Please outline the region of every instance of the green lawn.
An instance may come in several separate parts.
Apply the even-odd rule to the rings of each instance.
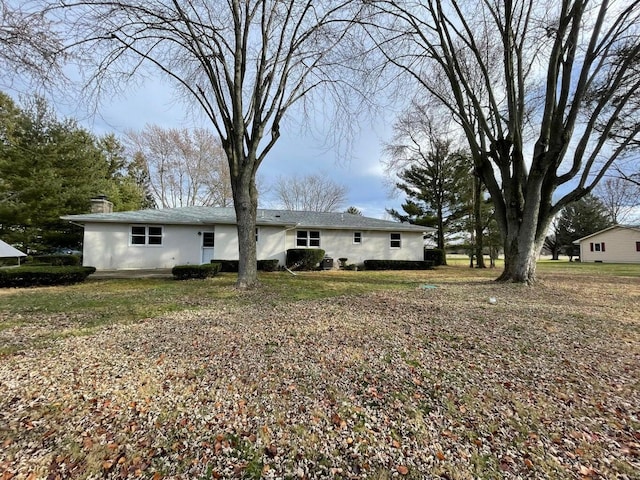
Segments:
[[[234,289],[236,274],[221,274],[209,280],[179,281],[168,279],[90,279],[84,283],[71,286],[0,290],[0,332],[22,326],[37,327],[30,341],[34,346],[59,337],[88,334],[106,325],[131,323],[176,311],[204,308],[225,304],[241,305],[256,302],[273,305],[304,300],[324,299],[344,295],[360,295],[370,292],[388,290],[409,290],[422,285],[496,279],[501,268],[474,269],[468,268],[466,258],[450,257],[448,266],[428,271],[397,272],[391,271],[339,271],[301,272],[294,276],[285,272],[261,273],[260,277],[263,287],[251,292],[240,292]],[[539,262],[538,277],[542,280],[549,275],[640,277],[640,264],[602,264],[544,260]],[[11,353],[23,347],[6,337],[0,346],[0,353]]]
[[[548,259],[542,259],[537,262],[537,272],[539,276],[544,276],[545,273],[562,273],[580,275],[588,275],[627,276],[636,277],[640,276],[640,263],[632,264],[598,263],[592,262],[588,263],[574,262],[569,262],[568,257],[561,257],[561,259],[556,261]],[[454,267],[468,267],[469,263],[469,258],[462,255],[449,255],[447,258],[448,265]],[[498,259],[496,263],[496,270],[502,269],[504,263],[502,259]],[[484,258],[487,265],[488,265],[488,259]]]
[[[538,262],[538,271],[540,275],[548,272],[595,276],[602,275],[611,276],[640,277],[640,263],[636,264],[595,263],[595,262],[586,263],[576,262],[570,262],[565,259],[560,261],[546,260],[542,260]]]

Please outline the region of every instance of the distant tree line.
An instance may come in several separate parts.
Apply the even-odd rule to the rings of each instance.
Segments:
[[[156,125],[146,125],[142,131],[129,131],[126,135],[125,142],[131,155],[145,165],[149,174],[149,186],[156,204],[162,208],[171,208],[197,205],[223,207],[233,206],[229,168],[219,138],[211,131],[201,128],[188,129],[166,128]]]

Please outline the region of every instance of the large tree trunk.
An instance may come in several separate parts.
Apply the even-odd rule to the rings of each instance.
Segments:
[[[484,244],[483,240],[484,232],[482,217],[481,213],[482,193],[482,186],[481,179],[476,175],[473,176],[474,190],[473,200],[474,216],[475,241],[476,259],[476,268],[486,268],[483,252],[484,248]]]
[[[258,195],[255,183],[255,176],[245,170],[238,178],[232,178],[232,186],[237,225],[239,257],[238,279],[235,287],[242,289],[246,289],[258,286],[257,269],[256,238],[255,234],[257,213]]]
[[[445,244],[444,229],[444,224],[442,206],[438,203],[437,210],[437,248],[443,251],[442,260],[442,265],[447,265],[446,256]]]
[[[523,283],[530,284],[534,283],[536,279],[536,262],[539,251],[535,242],[530,242],[526,236],[516,235],[511,241],[505,242],[504,251],[504,270],[496,281]]]
[[[543,245],[552,216],[549,211],[550,201],[548,195],[542,194],[542,180],[529,178],[527,196],[523,198],[522,208],[511,208],[507,210],[503,221],[499,222],[503,234],[504,244],[505,267],[503,273],[498,277],[497,281],[533,284],[536,279],[536,262]],[[519,198],[515,194],[512,199]],[[516,204],[516,199],[511,201]]]

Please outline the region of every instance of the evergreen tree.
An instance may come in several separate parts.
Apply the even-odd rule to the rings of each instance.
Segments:
[[[435,227],[437,248],[444,250],[446,236],[464,229],[463,217],[469,213],[464,199],[465,193],[469,186],[468,182],[470,166],[470,159],[464,152],[452,150],[450,141],[433,140],[429,151],[422,153],[417,161],[398,173],[398,177],[401,181],[396,184],[397,188],[406,194],[407,200],[402,206],[404,213],[391,209],[388,213],[399,220],[421,225]]]
[[[90,211],[90,199],[99,194],[108,194],[117,209],[141,208],[144,195],[126,172],[127,162],[122,156],[122,148],[113,136],[100,139],[78,126],[74,120],[59,120],[44,100],[36,97],[21,110],[7,95],[0,94],[0,238],[9,243],[15,244],[27,252],[45,252],[60,248],[78,249],[82,239],[82,229],[60,219],[60,215],[86,213]]]
[[[114,211],[120,211],[135,210],[145,208],[157,208],[150,185],[149,173],[143,158],[137,153],[131,161],[126,158],[126,148],[112,133],[98,139],[98,146],[104,157],[104,176],[106,183],[103,192],[114,205]]]
[[[575,250],[573,243],[574,241],[606,228],[614,224],[608,214],[606,207],[598,198],[590,194],[577,201],[564,207],[559,216],[555,232],[555,240],[563,247],[565,251],[571,258],[574,254]]]
[[[362,216],[363,215],[361,210],[354,206],[349,206],[345,211],[345,213]]]

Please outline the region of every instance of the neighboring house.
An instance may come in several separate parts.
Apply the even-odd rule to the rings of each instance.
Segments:
[[[629,263],[640,263],[640,226],[632,226],[617,225],[607,228],[572,242],[580,247],[580,261],[585,262]]]
[[[84,227],[83,264],[93,266],[99,270],[169,268],[181,264],[197,264],[208,263],[212,260],[238,260],[238,241],[234,208],[194,207],[180,208],[62,216],[61,218]],[[294,248],[321,248],[338,263],[337,258],[348,257],[348,263],[360,264],[367,259],[423,260],[423,233],[434,229],[408,224],[382,220],[344,213],[319,213],[313,212],[259,209],[257,213],[257,256],[259,260],[276,259],[284,266],[287,250]]]

